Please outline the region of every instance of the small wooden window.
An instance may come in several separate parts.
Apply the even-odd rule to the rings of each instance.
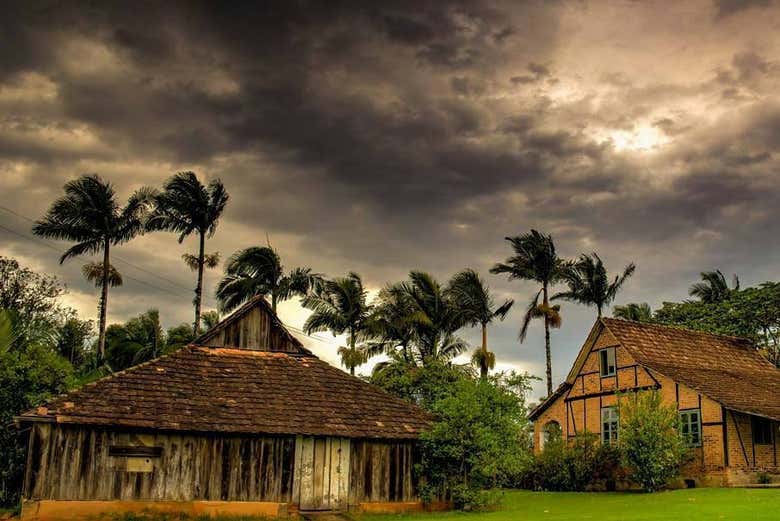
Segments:
[[[614,406],[609,407],[605,407],[601,409],[602,437],[602,442],[605,444],[609,444],[617,442],[618,438],[619,420],[619,415],[618,408]]]
[[[702,443],[701,430],[701,413],[699,409],[680,410],[680,432],[688,447],[700,447]]]
[[[765,445],[772,444],[772,432],[771,423],[768,419],[754,416],[752,417],[752,428],[753,442],[756,444],[760,444]]]
[[[120,446],[114,445],[109,447],[109,456],[118,457],[161,457],[163,448],[158,446]]]
[[[603,349],[599,352],[600,358],[600,373],[601,377],[615,376],[616,372],[616,349],[612,347],[610,348]]]

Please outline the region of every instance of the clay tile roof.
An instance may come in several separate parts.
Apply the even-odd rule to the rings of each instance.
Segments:
[[[602,323],[630,353],[639,364],[688,386],[711,398],[732,410],[780,420],[780,371],[758,353],[750,341],[741,338],[709,334],[672,327],[608,318],[603,318]]]
[[[400,439],[416,438],[429,424],[431,417],[422,410],[332,366],[311,355],[223,348],[211,348],[192,345],[173,353],[94,382],[54,400],[19,417],[19,421],[54,421],[59,423],[182,431],[226,433],[299,434],[363,438]]]

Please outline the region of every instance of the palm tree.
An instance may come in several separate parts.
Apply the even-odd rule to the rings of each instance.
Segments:
[[[204,330],[208,331],[217,325],[220,321],[220,316],[218,311],[214,310],[210,310],[202,313],[201,316],[201,320]]]
[[[137,343],[141,347],[135,354],[133,362],[138,363],[156,358],[163,354],[163,350],[166,344],[164,332],[160,323],[159,312],[157,309],[149,309],[146,313],[137,317],[137,324],[132,321],[126,327],[130,335],[130,341]]]
[[[113,186],[95,174],[83,176],[64,185],[65,195],[54,202],[43,219],[36,222],[33,228],[33,233],[42,237],[72,241],[76,243],[61,256],[60,263],[70,258],[85,254],[103,253],[103,261],[100,266],[110,266],[110,248],[128,241],[143,232],[143,221],[153,193],[147,189],[141,189],[133,194],[124,207],[120,207]],[[102,360],[105,354],[105,336],[108,299],[108,289],[110,285],[110,270],[101,270],[103,275],[99,324],[98,357]]]
[[[702,282],[695,283],[690,287],[689,292],[690,296],[698,297],[703,303],[716,303],[724,300],[729,296],[732,291],[738,291],[740,287],[739,279],[735,273],[732,277],[732,288],[729,287],[724,275],[719,269],[714,271],[701,272]]]
[[[596,307],[598,319],[602,316],[603,308],[614,300],[618,292],[627,279],[632,276],[636,268],[634,263],[628,264],[621,274],[616,276],[611,281],[604,266],[603,262],[595,252],[590,255],[583,254],[574,262],[570,265],[565,275],[565,279],[568,285],[568,291],[560,292],[553,296],[551,300],[560,299]]]
[[[412,271],[409,275],[409,280],[401,283],[398,288],[409,300],[413,308],[412,323],[414,330],[413,336],[417,359],[424,365],[429,361],[442,360],[449,360],[459,355],[468,348],[467,344],[454,334],[467,322],[464,315],[459,312],[452,300],[447,297],[447,292],[432,275],[419,271]]]
[[[216,294],[222,311],[229,312],[256,295],[270,296],[272,311],[276,312],[278,302],[290,299],[295,295],[304,296],[318,289],[323,281],[321,274],[315,273],[309,268],[296,268],[285,274],[280,255],[270,246],[256,247],[237,251],[227,262],[224,276],[217,286]]]
[[[503,320],[513,305],[514,301],[509,299],[497,306],[488,287],[476,271],[469,269],[465,269],[454,276],[450,282],[447,292],[448,296],[454,302],[457,312],[461,313],[463,321],[467,324],[472,326],[481,325],[482,341],[481,349],[474,354],[473,361],[479,363],[481,378],[486,380],[490,366],[495,366],[495,355],[488,350],[487,333],[487,328],[495,319]]]
[[[368,358],[381,354],[386,354],[392,358],[402,360],[405,364],[410,365],[416,363],[412,348],[419,319],[424,320],[423,314],[418,313],[414,303],[405,292],[401,284],[389,284],[378,293],[374,308],[368,324],[371,338],[364,346],[365,353]]]
[[[367,292],[364,288],[361,277],[352,271],[348,276],[324,281],[320,290],[305,296],[302,302],[303,306],[313,311],[305,323],[303,329],[308,334],[315,332],[329,330],[334,336],[346,333],[348,346],[340,348],[339,352],[343,365],[348,368],[351,374],[355,375],[355,368],[365,362],[366,358],[361,349],[357,348],[357,342],[367,333],[372,307],[367,302]]]
[[[551,236],[543,234],[536,230],[532,230],[524,235],[506,238],[515,253],[503,263],[496,264],[490,271],[495,274],[507,273],[509,280],[531,280],[539,283],[541,287],[528,306],[519,335],[521,342],[525,339],[530,321],[535,318],[544,319],[545,339],[546,373],[548,395],[553,394],[550,337],[550,328],[561,327],[560,306],[549,304],[549,292],[550,286],[564,279],[569,264],[558,256]],[[541,295],[542,303],[538,303]]]
[[[82,266],[82,274],[87,281],[94,283],[95,287],[101,287],[104,276],[102,262],[91,262]],[[109,264],[108,269],[108,282],[110,287],[117,287],[123,285],[123,280],[121,275],[113,265]]]
[[[194,298],[195,314],[193,329],[195,335],[199,333],[202,301],[204,267],[206,266],[205,239],[214,235],[220,218],[230,197],[219,179],[210,180],[208,186],[204,186],[192,171],[178,173],[167,180],[162,191],[155,197],[155,208],[146,225],[148,230],[153,231],[163,230],[178,233],[178,242],[182,243],[184,239],[194,233],[198,233],[199,241],[198,259],[193,263],[198,271]],[[185,262],[189,263],[185,254]]]
[[[621,319],[647,323],[652,321],[652,311],[648,303],[630,303],[625,305],[618,305],[613,308],[613,316]]]

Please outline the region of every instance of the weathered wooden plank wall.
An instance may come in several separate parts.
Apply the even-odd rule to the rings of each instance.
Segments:
[[[290,502],[292,489],[295,437],[229,437],[164,434],[142,434],[122,433],[75,427],[40,424],[32,428],[25,496],[30,499],[88,500],[135,499],[160,500],[225,500]],[[109,454],[111,447],[140,447],[162,447],[161,456],[114,456]]]
[[[349,494],[350,450],[350,440],[346,438],[298,436],[296,440],[296,450],[293,489],[293,503],[297,504],[301,510],[346,509],[348,505]]]
[[[350,469],[350,504],[357,504],[363,502],[377,502],[414,501],[418,500],[417,489],[417,483],[413,473],[415,447],[413,442],[386,442],[353,440],[351,444]]]
[[[277,327],[275,327],[269,314],[260,308],[254,308],[241,318],[227,325],[204,343],[208,346],[215,347],[231,347],[255,350],[264,350],[299,353],[299,348]]]

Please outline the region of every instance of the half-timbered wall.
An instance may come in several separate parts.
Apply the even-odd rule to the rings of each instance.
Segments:
[[[417,492],[417,484],[413,474],[413,468],[415,453],[415,445],[410,442],[385,442],[353,440],[351,444],[350,470],[350,504],[356,504],[366,502],[418,501]]]
[[[212,336],[205,339],[203,345],[214,347],[232,347],[245,349],[277,351],[295,353],[300,352],[300,348],[274,323],[273,319],[266,310],[258,306],[251,309],[238,319],[226,324]]]
[[[31,434],[25,490],[25,499],[90,500],[224,500],[288,502],[291,498],[295,437],[230,437],[160,434],[121,433],[77,427],[40,424],[33,427]]]
[[[739,471],[760,470],[772,472],[780,472],[780,439],[780,422],[770,422],[771,436],[767,443],[756,443],[753,436],[751,416],[730,411],[727,412],[728,459],[730,468]]]
[[[544,428],[552,422],[559,423],[563,436],[569,439],[586,432],[601,434],[601,408],[617,405],[617,393],[655,389],[661,393],[664,403],[675,406],[678,411],[700,409],[702,446],[691,448],[691,458],[683,470],[684,477],[695,477],[699,475],[723,476],[727,469],[743,471],[767,470],[771,472],[780,472],[777,460],[780,423],[772,422],[772,443],[757,445],[753,442],[751,416],[726,410],[717,402],[680,383],[639,366],[608,330],[603,330],[592,342],[581,369],[574,378],[571,387],[535,419],[535,450],[541,450]],[[616,357],[616,371],[614,376],[601,377],[600,372],[599,352],[603,349],[615,347]]]

